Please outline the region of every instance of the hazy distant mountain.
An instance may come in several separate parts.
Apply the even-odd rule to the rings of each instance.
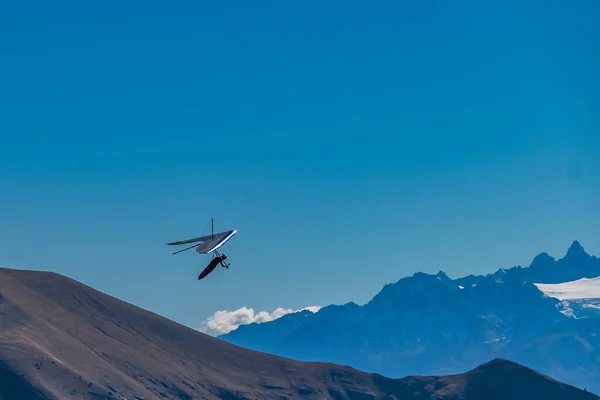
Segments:
[[[270,323],[246,325],[220,338],[241,346],[306,361],[326,361],[350,365],[363,370],[398,377],[414,374],[452,374],[467,370],[495,357],[509,358],[534,368],[557,379],[600,393],[600,333],[600,319],[577,320],[565,312],[565,302],[546,295],[533,283],[556,283],[600,276],[600,259],[587,255],[578,242],[574,242],[564,258],[558,261],[545,254],[536,257],[529,268],[516,267],[484,276],[473,276],[452,280],[441,271],[436,275],[418,273],[386,286],[369,302],[362,306],[351,303],[345,305],[324,307],[319,312],[290,314]]]
[[[587,254],[584,249],[578,241],[574,241],[564,258],[557,260],[546,253],[541,253],[536,257],[528,268],[517,266],[507,270],[499,270],[494,275],[501,278],[504,276],[523,280],[530,282],[552,284],[573,281],[583,278],[592,278],[600,276],[600,259],[594,256]]]
[[[99,292],[70,279],[51,273],[0,269],[0,400],[47,400],[70,399],[118,400],[199,399],[337,399],[472,400],[504,399],[523,400],[537,398],[552,400],[600,400],[597,396],[554,380],[524,366],[498,358],[462,375],[439,377],[414,376],[396,380],[361,372],[352,368],[328,363],[303,363],[241,348],[193,330]]]

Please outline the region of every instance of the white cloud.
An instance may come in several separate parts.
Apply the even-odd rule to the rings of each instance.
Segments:
[[[255,313],[254,309],[245,307],[232,311],[225,310],[216,312],[201,323],[200,331],[213,336],[216,336],[231,332],[236,329],[241,325],[251,324],[252,322],[261,323],[272,321],[281,317],[287,314],[298,312],[303,310],[307,310],[316,313],[322,306],[310,306],[299,310],[287,309],[279,307],[272,312],[262,311]]]

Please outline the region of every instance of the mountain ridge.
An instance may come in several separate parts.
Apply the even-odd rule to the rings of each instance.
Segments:
[[[535,257],[529,269],[518,266],[485,275],[472,275],[451,280],[442,270],[434,275],[419,272],[384,286],[368,303],[351,307],[329,306],[312,315],[300,317],[294,314],[266,323],[242,326],[218,338],[249,348],[305,361],[330,361],[354,366],[362,370],[398,377],[410,374],[407,364],[419,374],[430,375],[455,373],[473,368],[485,360],[497,357],[514,359],[557,379],[600,392],[600,340],[594,333],[600,329],[600,319],[581,323],[563,313],[561,300],[546,295],[533,283],[554,282],[561,279],[600,276],[600,260],[587,254],[579,242],[574,240],[564,258],[557,260],[544,253]],[[579,365],[571,359],[578,355],[582,361]],[[446,367],[436,360],[444,360]]]
[[[501,269],[492,274],[497,277],[505,276],[537,283],[559,283],[571,281],[583,278],[592,278],[600,276],[600,259],[587,253],[578,240],[574,240],[563,257],[559,259],[556,259],[547,253],[543,252],[537,255],[533,260],[528,267],[515,266],[509,269]],[[568,267],[576,265],[573,269]]]
[[[53,272],[0,269],[0,400],[42,400],[75,399],[114,400],[269,399],[305,399],[418,400],[432,398],[443,400],[475,400],[493,398],[494,393],[511,393],[514,400],[530,399],[532,393],[553,400],[600,400],[596,395],[548,378],[520,364],[504,360],[493,360],[480,369],[453,376],[438,377],[414,376],[396,380],[377,374],[369,374],[348,366],[325,363],[305,363],[246,349],[204,334]]]

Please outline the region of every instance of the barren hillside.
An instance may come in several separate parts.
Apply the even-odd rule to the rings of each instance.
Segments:
[[[297,398],[310,399],[479,399],[508,398],[517,400],[535,397],[549,399],[599,399],[593,395],[555,381],[517,364],[498,359],[466,374],[448,377],[411,377],[399,380],[393,380],[328,363],[305,363],[244,349],[196,331],[102,293],[73,280],[54,273],[0,269],[0,400],[49,399],[287,399]],[[494,393],[505,393],[505,397],[494,397]]]

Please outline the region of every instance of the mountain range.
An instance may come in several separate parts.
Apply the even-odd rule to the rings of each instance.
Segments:
[[[47,400],[70,399],[119,400],[263,399],[408,400],[458,400],[503,399],[522,400],[536,398],[551,400],[600,400],[596,395],[560,382],[517,363],[501,359],[493,359],[463,374],[442,377],[424,376],[411,376],[400,379],[390,379],[378,374],[368,374],[350,367],[324,363],[300,362],[239,347],[189,328],[100,292],[64,276],[47,272],[0,269],[0,400]]]
[[[361,370],[398,378],[413,374],[425,375],[456,374],[469,370],[492,358],[506,358],[524,364],[556,379],[600,394],[600,318],[594,307],[594,299],[562,300],[540,290],[539,284],[555,285],[575,281],[587,283],[600,275],[600,259],[588,254],[576,240],[562,259],[557,260],[545,253],[537,255],[529,267],[518,266],[483,276],[472,275],[453,280],[441,271],[435,275],[418,273],[387,285],[367,303],[360,306],[354,303],[324,307],[316,313],[306,311],[287,315],[267,323],[244,325],[218,338],[244,347],[303,361],[324,361],[353,366]]]

